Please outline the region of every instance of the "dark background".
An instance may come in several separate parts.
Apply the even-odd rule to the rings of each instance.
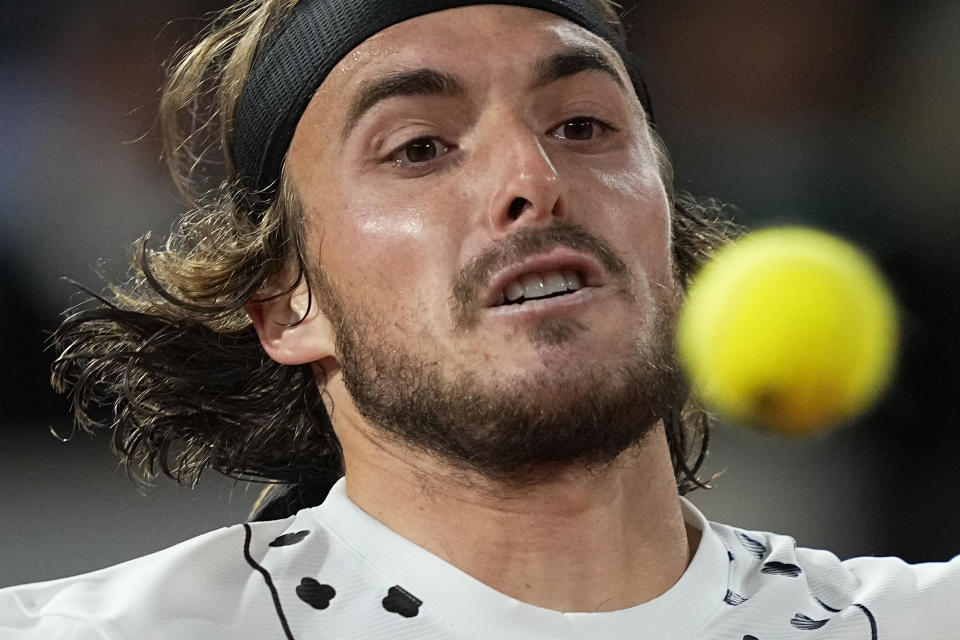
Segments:
[[[890,280],[903,309],[901,365],[893,388],[876,408],[853,425],[815,440],[784,440],[720,425],[706,471],[726,471],[713,491],[692,498],[712,519],[793,534],[801,545],[829,548],[841,556],[897,554],[911,561],[945,560],[960,551],[960,504],[954,467],[959,447],[957,398],[960,394],[960,306],[957,302],[960,236],[960,2],[879,3],[867,1],[660,0],[626,5],[627,18],[652,91],[659,130],[673,153],[680,187],[737,204],[740,221],[754,227],[775,223],[808,223],[855,240],[873,255]],[[126,271],[129,244],[147,229],[162,238],[181,209],[160,160],[154,123],[164,61],[202,26],[204,13],[226,6],[213,0],[97,1],[38,0],[5,4],[0,30],[0,389],[0,587],[87,571],[173,544],[195,534],[244,519],[259,489],[208,475],[192,490],[166,481],[138,492],[108,452],[108,439],[79,435],[64,445],[49,432],[71,433],[65,403],[47,388],[46,336],[76,297],[62,275],[99,289],[99,272],[116,279]]]

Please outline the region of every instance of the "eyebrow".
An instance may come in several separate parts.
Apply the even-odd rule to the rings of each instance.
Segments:
[[[467,94],[466,84],[457,76],[427,68],[405,71],[398,71],[364,82],[351,101],[346,121],[341,134],[342,140],[348,137],[362,116],[379,103],[391,98],[403,96],[440,96],[461,97]],[[599,71],[613,79],[621,88],[626,89],[623,80],[606,54],[598,48],[581,45],[567,48],[540,60],[535,66],[533,87],[538,88],[584,72]]]
[[[377,104],[390,98],[401,96],[429,96],[433,95],[459,97],[466,95],[466,84],[456,76],[431,69],[425,68],[415,70],[394,72],[367,82],[363,83],[351,102],[346,122],[342,132],[342,138],[346,138],[362,116]]]
[[[606,74],[612,78],[622,89],[626,88],[623,80],[610,59],[601,49],[589,46],[579,45],[549,56],[537,63],[534,77],[533,86],[537,88],[580,73],[592,71],[598,71]]]

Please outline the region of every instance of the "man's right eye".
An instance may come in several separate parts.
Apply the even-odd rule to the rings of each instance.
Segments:
[[[409,141],[392,153],[390,159],[396,164],[402,166],[423,164],[439,157],[450,151],[450,147],[438,138],[426,136]]]

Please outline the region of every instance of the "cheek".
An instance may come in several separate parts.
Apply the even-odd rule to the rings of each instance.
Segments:
[[[338,215],[315,225],[323,228],[319,254],[321,263],[340,288],[353,292],[348,298],[360,301],[368,309],[386,310],[397,317],[406,316],[414,309],[423,307],[431,296],[449,294],[451,241],[443,235],[444,229],[421,207],[381,202],[367,194],[359,198],[341,199],[337,208]]]
[[[604,200],[611,216],[612,232],[610,239],[624,255],[633,258],[639,273],[643,272],[656,282],[667,283],[672,276],[671,212],[665,189],[658,170],[653,163],[634,161],[626,168],[612,170],[608,167],[595,172],[595,179],[598,186],[596,207]]]
[[[417,246],[423,241],[426,231],[423,216],[415,212],[372,212],[366,210],[356,213],[350,212],[353,218],[346,234],[350,249],[383,247],[388,248],[394,245],[398,247],[408,247]]]

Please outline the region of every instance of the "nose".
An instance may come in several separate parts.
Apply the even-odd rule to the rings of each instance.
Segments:
[[[489,222],[496,235],[512,232],[521,227],[532,225],[546,227],[550,225],[553,219],[564,215],[559,175],[537,134],[526,127],[514,126],[500,136],[499,143],[494,144],[490,162],[494,165],[493,173],[498,181],[493,190],[493,198],[489,208]]]

